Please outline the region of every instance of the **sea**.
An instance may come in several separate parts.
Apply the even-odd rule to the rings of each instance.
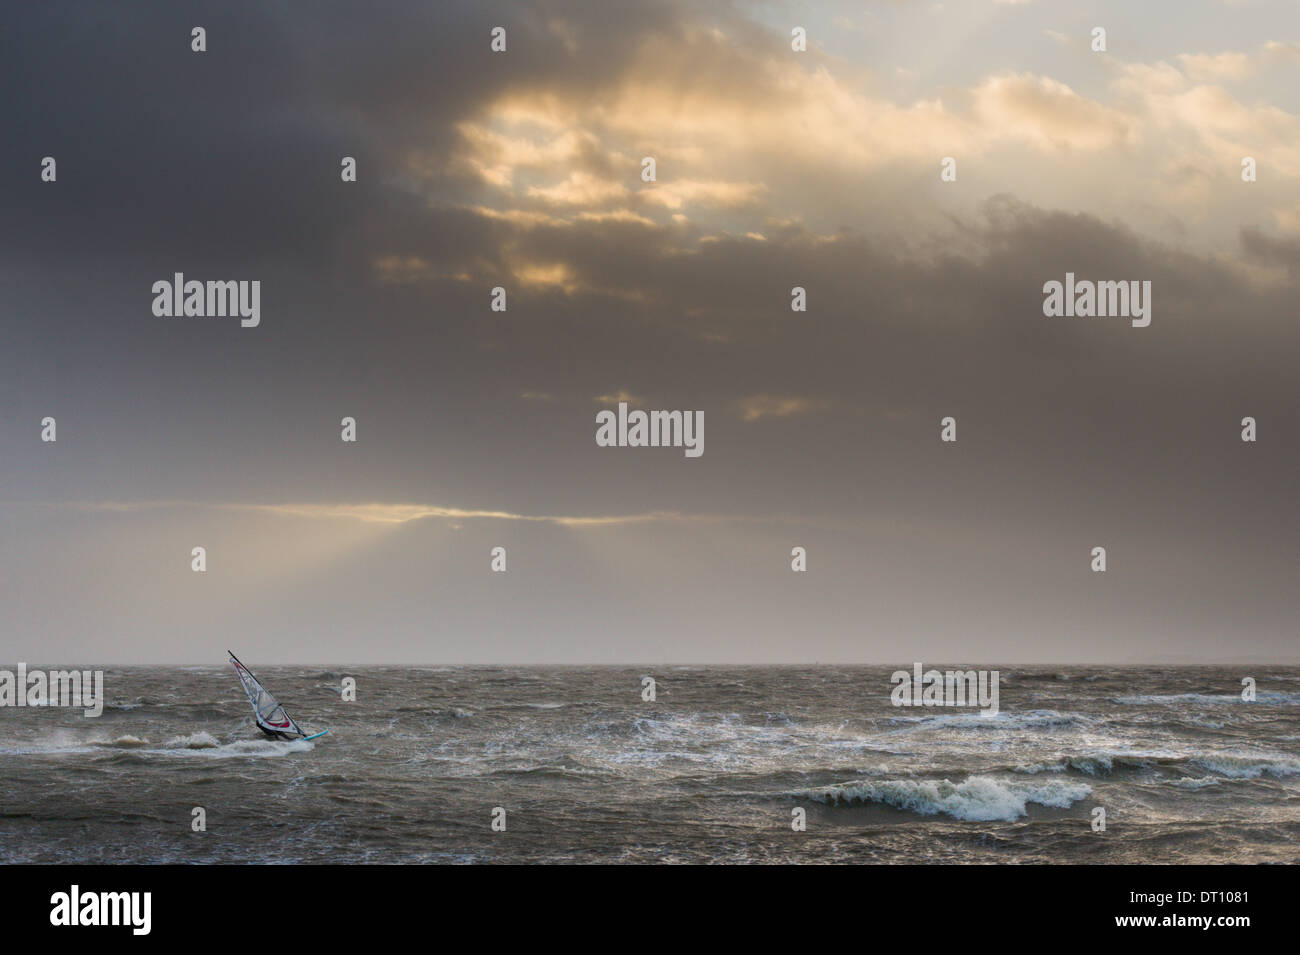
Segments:
[[[891,673],[913,666],[393,667],[271,667],[249,664],[307,732],[330,731],[314,742],[263,740],[230,666],[106,668],[102,716],[58,706],[0,707],[0,863],[909,863],[1300,863],[1300,667],[1001,667],[998,715],[967,707],[904,707],[891,704]],[[1244,677],[1255,683],[1255,700],[1242,700]]]

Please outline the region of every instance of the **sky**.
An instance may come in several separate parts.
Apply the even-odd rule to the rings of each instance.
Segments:
[[[57,663],[220,663],[228,646],[253,665],[270,663],[1291,662],[1300,661],[1298,295],[1300,280],[1300,8],[1292,2],[635,2],[459,3],[268,3],[44,3],[10,11],[0,43],[0,222],[0,660]],[[704,412],[704,450],[597,446],[596,414],[618,406]],[[260,281],[260,320],[154,315],[152,286],[180,271],[187,279]],[[1044,315],[1044,285],[1081,279],[1152,282],[1151,322]],[[792,547],[806,548],[807,572],[791,571]],[[506,548],[506,572],[491,570],[491,548]],[[342,418],[356,419],[357,441],[340,440]],[[356,182],[342,181],[342,157],[356,159]],[[956,442],[940,441],[943,418],[956,420]],[[791,310],[793,287],[806,289],[807,311]],[[191,570],[193,547],[206,548],[206,571]]]

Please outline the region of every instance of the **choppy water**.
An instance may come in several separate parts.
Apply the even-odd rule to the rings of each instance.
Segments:
[[[107,706],[98,720],[61,708],[0,708],[0,862],[529,862],[716,861],[895,862],[1300,862],[1300,668],[1002,668],[1001,715],[987,719],[970,710],[895,708],[889,702],[891,667],[429,668],[274,668],[249,663],[309,732],[328,726],[331,734],[316,743],[263,741],[251,725],[251,712],[229,666],[106,670]],[[1258,680],[1258,702],[1241,702],[1240,679]],[[657,701],[641,702],[641,676],[658,680]],[[358,702],[340,700],[340,680],[357,678]],[[1107,832],[1094,833],[1089,824],[1096,805],[1107,811]],[[791,809],[807,808],[807,832],[791,831]],[[191,809],[206,809],[207,832],[191,832]],[[491,832],[491,811],[506,808],[507,832]]]

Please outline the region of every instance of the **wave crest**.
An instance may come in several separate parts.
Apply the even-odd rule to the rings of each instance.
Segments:
[[[998,779],[986,776],[971,776],[958,784],[947,780],[891,780],[845,783],[823,790],[804,793],[808,797],[827,804],[879,803],[925,815],[945,814],[964,821],[1012,821],[1027,815],[1027,806],[1031,803],[1054,808],[1066,808],[1091,794],[1091,786],[1057,780],[1034,784]]]

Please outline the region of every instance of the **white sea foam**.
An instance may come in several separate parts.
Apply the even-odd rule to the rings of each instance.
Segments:
[[[176,737],[162,747],[145,745],[132,750],[140,755],[154,757],[210,758],[220,759],[233,758],[257,758],[278,757],[313,751],[315,743],[299,739],[287,741],[260,739],[248,739],[222,744],[205,733],[199,732],[187,737]]]
[[[1231,778],[1256,778],[1267,775],[1279,778],[1300,775],[1300,760],[1284,755],[1252,754],[1247,753],[1228,753],[1201,756],[1195,757],[1191,762],[1214,773]]]
[[[0,755],[23,755],[28,756],[93,754],[103,756],[116,750],[144,756],[213,757],[272,757],[312,751],[316,743],[302,740],[274,741],[263,739],[245,739],[223,744],[206,731],[197,731],[186,736],[173,737],[163,744],[156,744],[146,738],[128,734],[113,738],[83,739],[64,733],[51,734],[47,737],[0,747]]]
[[[1091,751],[1075,755],[1060,755],[1050,760],[1016,766],[1014,771],[1025,774],[1037,774],[1045,772],[1061,772],[1070,769],[1092,776],[1108,774],[1119,768],[1143,768],[1162,763],[1178,762],[1182,757],[1177,753],[1166,750],[1141,751],[1112,749]]]
[[[1074,755],[1062,755],[1033,763],[1016,766],[1015,772],[1028,775],[1062,772],[1068,769],[1094,776],[1108,774],[1118,769],[1144,768],[1160,765],[1195,766],[1221,777],[1236,778],[1257,778],[1264,775],[1280,778],[1300,775],[1300,760],[1284,754],[1257,753],[1236,751],[1188,754],[1164,750],[1100,750]]]
[[[1034,775],[1046,772],[1064,772],[1068,767],[1067,762],[1064,760],[1053,762],[1040,762],[1022,765],[1015,767],[1014,771],[1018,773]]]
[[[977,712],[940,714],[931,716],[908,716],[894,717],[891,722],[916,724],[923,728],[981,729],[1032,729],[1080,726],[1092,723],[1092,719],[1081,714],[1042,709],[1022,712],[1003,711],[993,716],[985,716]]]
[[[925,815],[946,814],[963,821],[1011,821],[1025,816],[1030,803],[1056,808],[1067,808],[1091,793],[1091,787],[1085,784],[1053,780],[1032,784],[1014,780],[1002,780],[987,776],[971,776],[959,783],[943,780],[889,780],[846,783],[820,790],[806,791],[803,795],[826,804],[879,803]]]
[[[1114,702],[1127,705],[1141,705],[1191,703],[1214,705],[1236,704],[1251,705],[1280,705],[1300,703],[1300,694],[1269,690],[1259,690],[1256,694],[1256,702],[1249,704],[1245,704],[1240,694],[1208,694],[1194,693],[1172,694],[1142,694],[1117,697]]]

